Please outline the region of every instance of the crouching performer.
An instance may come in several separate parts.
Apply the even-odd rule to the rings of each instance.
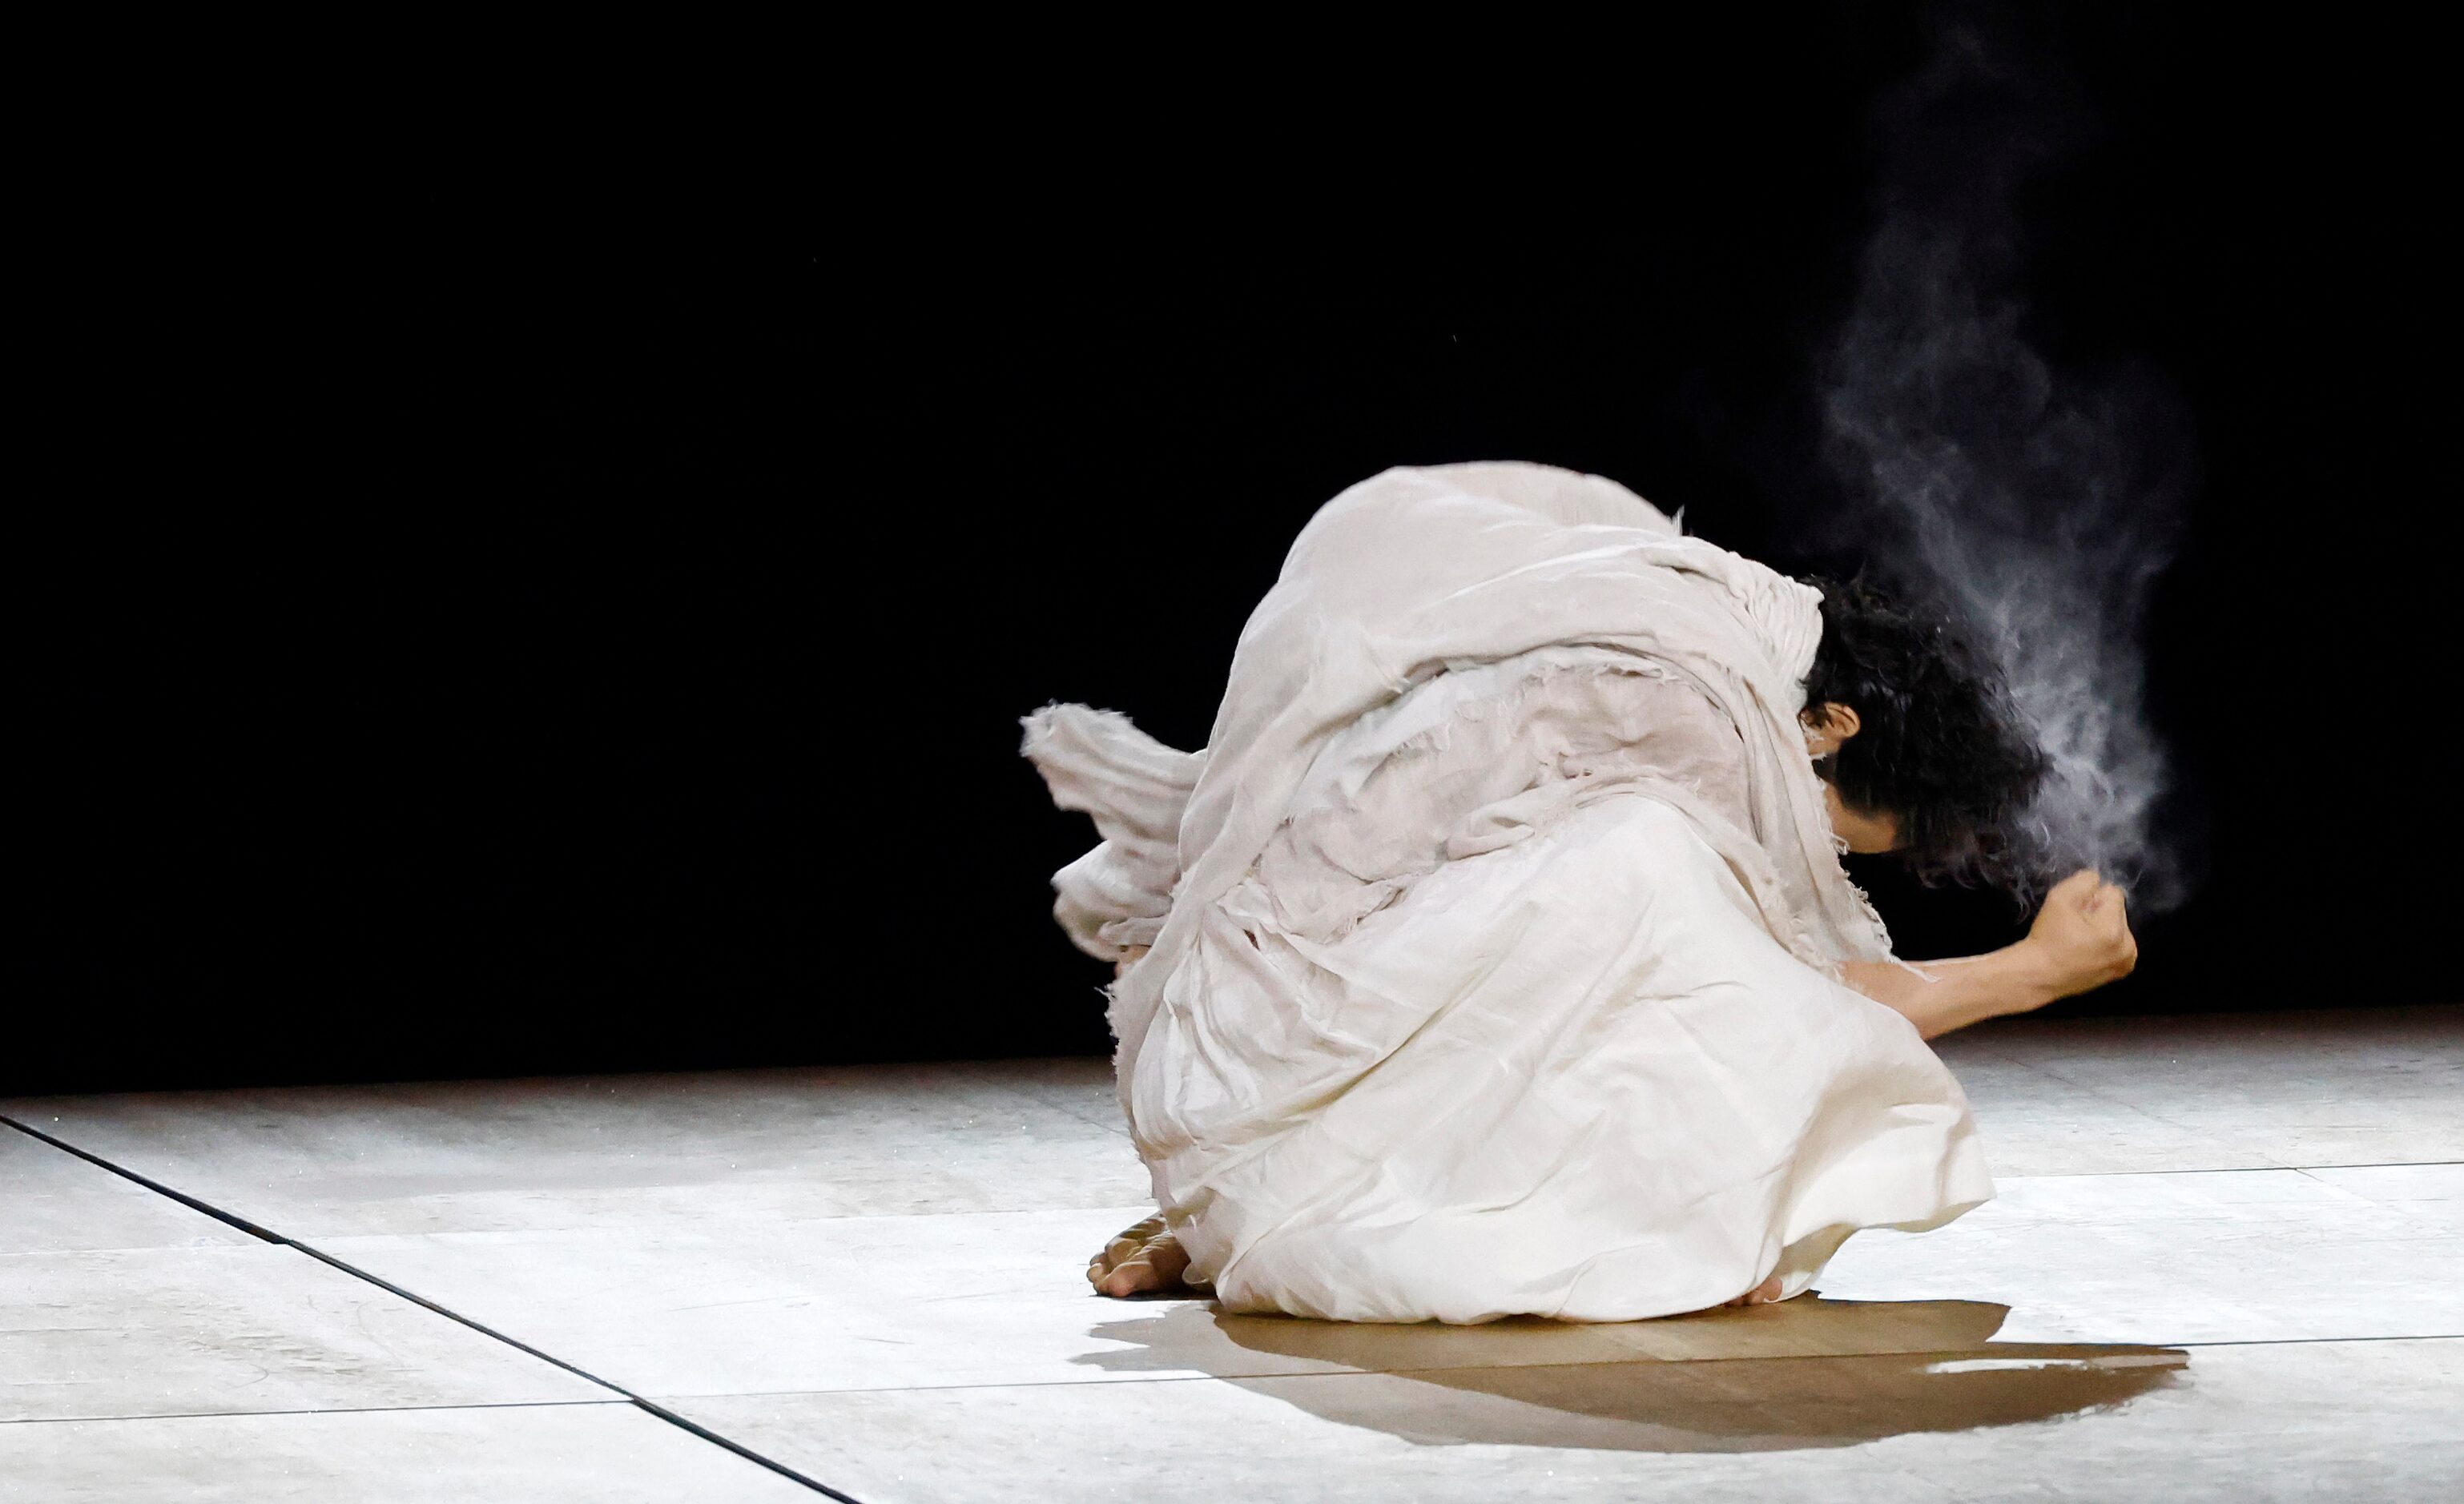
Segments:
[[[1799,1295],[1854,1232],[1939,1228],[1993,1193],[1966,1100],[1925,1038],[2103,984],[2136,960],[2121,890],[2086,870],[2053,885],[2026,940],[1988,956],[1904,966],[1838,854],[1897,849],[1932,873],[1990,876],[1999,834],[2026,807],[2047,767],[1993,671],[1941,625],[1859,587],[1806,584],[1694,537],[1614,482],[1537,465],[1479,464],[1389,470],[1338,495],[1310,520],[1243,633],[1207,748],[1167,749],[1113,712],[1055,705],[1027,717],[1024,747],[1061,806],[1091,815],[1102,842],[1056,876],[1056,916],[1078,946],[1118,967],[1109,996],[1120,1100],[1160,1209],[1096,1256],[1088,1275],[1103,1294],[1209,1288],[1226,1309],[1360,1321],[1627,1320]]]

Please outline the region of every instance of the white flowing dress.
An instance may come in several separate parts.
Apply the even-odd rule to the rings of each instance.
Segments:
[[[1225,1308],[1353,1320],[1481,1322],[1515,1314],[1615,1321],[1705,1309],[1780,1275],[1783,1295],[1800,1294],[1856,1230],[1936,1228],[1992,1195],[1963,1093],[1906,1019],[1840,983],[1840,963],[1890,955],[1881,925],[1843,873],[1795,715],[1821,624],[1814,590],[1696,538],[1614,482],[1539,465],[1488,464],[1390,470],[1342,493],[1312,518],[1243,633],[1208,749],[1175,752],[1110,711],[1053,705],[1026,718],[1025,747],[1063,807],[1089,812],[1104,840],[1056,876],[1056,917],[1083,949],[1109,958],[1150,946],[1110,992],[1121,1101],[1166,1219]]]

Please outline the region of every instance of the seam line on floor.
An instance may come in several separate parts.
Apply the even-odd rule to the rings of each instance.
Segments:
[[[1657,1364],[1670,1367],[1833,1360],[1918,1359],[1966,1359],[2001,1357],[1987,1347],[1950,1348],[1917,1352],[1814,1353],[1696,1359],[1661,1359],[1639,1352],[1628,1357],[1587,1359],[1550,1363],[1435,1364],[1405,1368],[1313,1370],[1235,1374],[1168,1373],[1107,1379],[998,1381],[944,1384],[919,1384],[748,1391],[700,1397],[736,1399],[850,1394],[945,1393],[959,1391],[1036,1387],[1098,1389],[1118,1384],[1232,1383],[1332,1378],[1400,1377],[1447,1372],[1509,1372],[1530,1369],[1598,1367]],[[2338,1342],[2348,1343],[2464,1341],[2464,1332],[2350,1338],[2226,1340],[2140,1343],[2006,1343],[2013,1347],[2103,1345],[2138,1349],[2122,1357],[2151,1357],[2186,1349]],[[2097,1360],[2050,1357],[2038,1361],[2093,1366]],[[2013,1361],[2029,1361],[2026,1354],[2010,1354]]]
[[[206,1215],[266,1242],[280,1244],[286,1240],[269,1231],[246,1220],[111,1162],[11,1117],[0,1115],[0,1123]]]
[[[2287,1164],[2168,1169],[2060,1171],[2031,1174],[2008,1173],[1998,1178],[2013,1180],[2069,1178],[2120,1178],[2137,1176],[2286,1172],[2389,1167],[2438,1167],[2464,1165],[2464,1160],[2431,1160],[2296,1165]]]
[[[1,1113],[0,1123],[267,1242],[291,1249],[612,1392],[643,1412],[844,1504],[862,1504],[858,1500],[730,1439],[688,1420],[626,1388],[301,1242],[285,1237]]]
[[[318,1407],[158,1413],[128,1415],[36,1416],[0,1419],[0,1426],[28,1426],[79,1424],[139,1423],[162,1420],[216,1419],[239,1420],[264,1416],[290,1416],[330,1414],[426,1413],[443,1411],[603,1406],[627,1407],[628,1402],[616,1395],[605,1399],[423,1405],[321,1406]]]

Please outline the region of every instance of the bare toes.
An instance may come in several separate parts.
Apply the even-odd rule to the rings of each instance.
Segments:
[[[1151,1237],[1130,1256],[1120,1260],[1097,1278],[1096,1288],[1105,1295],[1117,1297],[1179,1287],[1190,1260],[1176,1237],[1166,1232]]]
[[[1097,1283],[1099,1293],[1111,1297],[1124,1297],[1160,1288],[1164,1282],[1159,1273],[1146,1257],[1142,1255],[1120,1263]]]

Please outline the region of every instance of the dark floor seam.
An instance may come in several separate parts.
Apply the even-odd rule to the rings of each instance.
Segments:
[[[61,1140],[1,1113],[0,1123],[264,1241],[289,1248],[614,1393],[646,1413],[825,1495],[847,1504],[862,1504],[855,1498],[691,1421],[629,1390],[306,1244],[272,1232]]]
[[[266,1242],[280,1244],[287,1241],[272,1232],[98,1156],[6,1115],[0,1115],[0,1123],[223,1223]]]

